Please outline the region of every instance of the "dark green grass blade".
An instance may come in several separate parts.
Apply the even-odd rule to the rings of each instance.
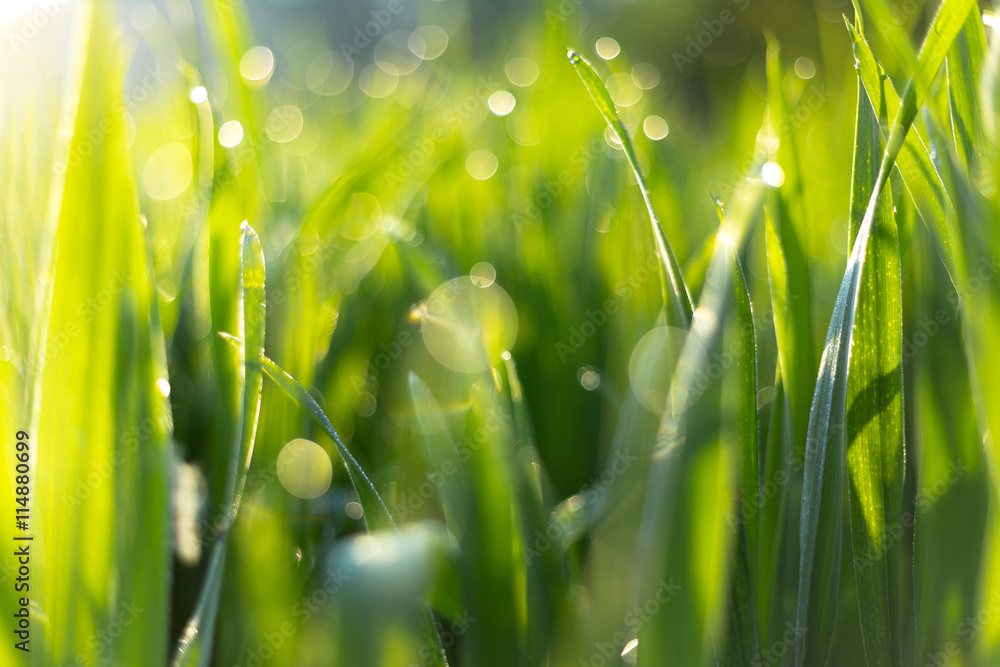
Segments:
[[[653,207],[648,188],[640,167],[628,132],[617,113],[615,106],[607,89],[594,69],[584,58],[574,51],[569,50],[569,58],[599,110],[612,130],[618,138],[635,175],[650,218],[651,227],[661,264],[661,277],[664,303],[671,315],[671,323],[685,329],[689,328],[693,307],[690,293],[685,283],[678,263]]]
[[[802,632],[796,646],[796,662],[799,666],[825,663],[830,645],[839,589],[839,563],[841,547],[841,508],[843,449],[847,392],[848,362],[869,238],[879,206],[879,198],[922,101],[912,80],[907,86],[893,123],[869,203],[862,220],[834,308],[814,396],[806,448],[800,539],[800,582],[797,620]],[[920,53],[917,77],[927,78],[939,69],[971,6],[970,1],[945,2],[932,25]]]
[[[294,379],[266,356],[262,360],[263,370],[286,394],[307,411],[323,430],[333,441],[344,464],[364,511],[364,517],[369,530],[395,529],[395,524],[385,504],[367,475],[353,456],[333,427],[323,410],[311,395]]]
[[[869,665],[902,665],[902,625],[899,586],[899,536],[893,533],[900,526],[904,470],[902,376],[902,313],[898,240],[890,190],[886,188],[879,199],[865,261],[873,269],[863,272],[858,298],[859,306],[854,328],[847,384],[846,447],[853,559],[865,652]],[[863,201],[869,201],[877,178],[877,165],[882,149],[878,120],[863,88],[859,85],[849,231],[852,245],[862,221],[857,215]]]
[[[240,338],[246,343],[236,347],[241,359],[238,381],[242,387],[242,405],[238,437],[233,444],[223,499],[227,506],[220,534],[216,537],[202,590],[192,617],[189,621],[179,642],[173,664],[177,667],[209,664],[223,578],[226,554],[231,527],[237,516],[253,452],[262,391],[265,325],[265,268],[262,247],[255,231],[244,221],[241,242],[241,297],[238,322]]]

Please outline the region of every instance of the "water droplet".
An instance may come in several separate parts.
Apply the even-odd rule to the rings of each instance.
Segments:
[[[582,59],[578,53],[571,49],[567,53],[569,59],[571,63],[576,64],[580,63]]]

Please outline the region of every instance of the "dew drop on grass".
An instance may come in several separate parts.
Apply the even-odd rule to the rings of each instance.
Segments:
[[[310,499],[318,497],[327,491],[332,481],[332,463],[329,456],[321,446],[309,440],[298,438],[290,441],[279,452],[276,462],[276,470],[280,483],[290,494],[303,499]]]
[[[669,127],[666,121],[661,117],[657,115],[651,115],[646,117],[643,123],[643,130],[647,137],[653,140],[660,140],[666,137],[669,132]]]
[[[302,559],[303,554],[301,548],[296,547],[293,552],[293,556],[295,560],[296,565],[300,564]]]
[[[489,262],[479,262],[473,266],[470,272],[470,277],[474,285],[483,288],[488,287],[494,283],[496,278],[496,270]]]
[[[628,665],[633,665],[637,664],[637,655],[638,639],[632,639],[626,644],[621,653],[621,657],[623,662]]]
[[[590,367],[586,366],[581,368],[578,374],[578,378],[581,385],[586,391],[594,391],[599,387],[601,380],[600,374]]]
[[[411,35],[408,41],[409,50],[416,56],[424,60],[430,60],[435,59],[442,55],[446,49],[450,38],[446,30],[437,25],[429,24],[417,28]]]
[[[356,500],[346,503],[344,510],[346,514],[351,518],[357,520],[361,519],[364,515],[363,507]]]
[[[156,149],[147,160],[142,173],[142,181],[145,191],[152,199],[162,201],[172,199],[184,192],[191,183],[193,175],[192,156],[187,146],[179,142],[169,142]]]
[[[780,187],[784,182],[785,177],[781,166],[774,162],[767,162],[762,167],[761,172],[761,176],[765,183],[772,187]]]
[[[631,69],[632,78],[636,86],[644,90],[649,90],[656,87],[660,81],[660,73],[654,65],[647,63],[637,63]]]
[[[634,395],[645,408],[660,415],[664,410],[670,385],[681,349],[687,339],[687,334],[681,328],[662,326],[651,329],[641,338],[633,350],[629,364],[629,381]],[[587,334],[582,325],[578,328],[581,334]]]
[[[797,59],[794,65],[794,70],[797,76],[804,80],[812,79],[816,73],[816,67],[814,62],[809,58],[804,56]]]
[[[197,86],[191,90],[189,97],[190,101],[195,104],[201,104],[208,100],[208,90],[203,86]]]

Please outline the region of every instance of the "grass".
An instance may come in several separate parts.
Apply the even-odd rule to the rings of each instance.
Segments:
[[[312,8],[269,22],[267,10],[221,0],[156,8],[88,1],[56,12],[0,66],[2,135],[0,409],[9,473],[0,484],[0,508],[8,518],[29,496],[31,654],[0,643],[0,662],[12,665],[750,665],[991,665],[1000,660],[1000,530],[993,510],[1000,484],[993,433],[1000,429],[1000,291],[996,215],[998,48],[991,12],[971,0],[944,0],[904,14],[887,0],[864,0],[810,29],[775,23],[737,67],[716,66],[717,50],[686,72],[643,32],[674,10],[623,9],[619,42],[603,41],[604,8],[585,16],[552,2],[536,15],[498,18],[499,42],[473,50],[476,25],[458,0],[404,9],[369,55],[347,59]],[[0,613],[14,619],[17,561],[0,556]],[[738,49],[738,30],[772,14],[752,6],[718,37],[721,47]],[[18,430],[33,443],[27,484],[14,465]],[[644,46],[660,68],[630,60]],[[3,540],[22,534],[6,519]]]

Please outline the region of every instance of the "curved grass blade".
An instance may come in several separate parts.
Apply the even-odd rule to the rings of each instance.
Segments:
[[[570,50],[568,56],[600,112],[621,143],[623,150],[636,178],[649,215],[652,231],[661,263],[661,284],[665,306],[672,315],[671,323],[685,329],[689,329],[693,307],[690,293],[685,283],[678,263],[653,207],[647,185],[638,162],[630,136],[619,116],[609,92],[592,66],[575,51]],[[667,281],[670,285],[670,292],[668,295]]]
[[[263,371],[290,397],[306,410],[333,441],[344,464],[364,511],[364,518],[369,530],[395,529],[396,525],[384,502],[367,475],[358,463],[333,427],[325,413],[312,396],[293,378],[265,355],[262,360]]]
[[[860,306],[854,326],[847,381],[846,443],[852,550],[864,647],[868,665],[902,665],[902,625],[899,586],[899,538],[896,532],[902,525],[901,510],[904,473],[902,375],[902,311],[899,248],[890,189],[885,188],[879,199],[865,261],[878,269],[863,272],[858,297]],[[861,221],[858,202],[869,200],[877,177],[876,167],[882,148],[878,120],[863,88],[859,85],[849,234],[853,246]]]
[[[242,402],[239,432],[232,449],[223,499],[230,505],[214,545],[205,581],[193,614],[180,639],[173,662],[175,667],[209,664],[224,571],[224,566],[230,529],[237,516],[253,453],[263,382],[262,361],[264,357],[265,317],[265,266],[262,248],[256,232],[244,221],[241,231],[241,296],[238,322],[239,332],[244,344],[236,347],[242,361],[237,379],[242,388]]]
[[[801,632],[796,645],[796,666],[824,664],[828,654],[836,612],[841,544],[841,499],[844,431],[847,397],[848,366],[863,271],[872,227],[879,208],[879,199],[923,99],[918,94],[918,88],[911,79],[906,88],[891,128],[886,148],[834,307],[814,395],[806,447],[802,510],[800,525],[800,578],[797,620]],[[940,69],[947,51],[959,30],[971,5],[968,0],[944,3],[930,28],[919,57],[917,77],[928,78]]]

